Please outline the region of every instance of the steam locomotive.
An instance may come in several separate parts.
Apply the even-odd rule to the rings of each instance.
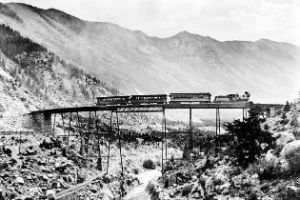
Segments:
[[[213,102],[211,99],[211,94],[207,92],[204,93],[170,93],[169,95],[165,94],[145,95],[118,96],[102,97],[98,97],[97,100],[96,105],[100,106],[127,105],[149,105],[153,104],[155,105],[168,104],[166,103],[173,104],[190,104],[213,103],[247,103],[250,97],[250,93],[246,92],[241,97],[237,94],[220,95],[215,97]]]
[[[220,95],[215,97],[214,102],[215,103],[229,103],[233,102],[238,103],[246,102],[249,100],[250,94],[248,92],[244,92],[246,93],[241,97],[237,94]]]

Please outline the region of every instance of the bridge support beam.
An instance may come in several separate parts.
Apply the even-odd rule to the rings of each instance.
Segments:
[[[219,138],[218,137],[221,133],[221,123],[220,114],[220,110],[218,107],[216,110],[216,144],[215,142],[216,149],[215,147],[216,151],[216,155],[217,154],[220,146]]]
[[[190,159],[191,153],[193,149],[193,130],[192,113],[192,108],[189,108],[189,121],[188,134],[185,147],[184,146],[183,159]]]
[[[110,150],[111,142],[111,138],[108,138],[109,142],[108,140],[108,148],[107,163],[107,167],[106,171],[107,173],[109,172],[110,158]],[[110,120],[110,132],[109,130],[111,137],[113,133],[113,124],[112,119],[113,115],[113,111],[111,111]]]
[[[52,126],[51,114],[47,113],[36,113],[38,114],[33,114],[26,116],[25,120],[23,122],[23,127],[25,128],[32,129],[36,132],[41,133],[45,135],[53,135]]]
[[[192,108],[190,108],[189,111],[189,127],[188,142],[188,152],[189,150],[188,154],[189,152],[188,158],[190,158],[190,155],[193,148],[193,128],[192,113]]]
[[[161,168],[162,176],[164,173],[164,160],[167,160],[168,155],[167,151],[168,145],[167,139],[166,124],[166,117],[165,110],[163,107],[162,114],[162,122],[161,139],[161,147],[162,153],[161,160],[162,158],[161,163],[162,161],[161,166],[162,166]],[[164,157],[164,152],[165,150],[165,155]],[[165,145],[165,149],[164,150],[164,145]]]
[[[119,150],[121,166],[122,177],[124,176],[123,161],[122,153],[121,138],[121,134],[119,126],[119,120],[118,111],[116,111],[116,120],[117,126],[118,138]]]
[[[68,138],[67,145],[71,144],[70,143],[71,127],[72,125],[72,111],[69,116],[69,125],[68,134]]]
[[[166,128],[167,128],[166,122],[166,118],[165,109],[163,109],[163,116],[164,130],[163,130],[165,138],[165,159],[168,159],[168,140]]]
[[[248,116],[248,110],[244,108],[242,109],[243,113],[243,122]]]
[[[95,126],[96,128],[97,142],[98,157],[97,160],[97,169],[101,171],[102,171],[102,162],[101,149],[100,138],[99,127],[98,123],[100,122],[99,118],[97,117],[97,113],[95,110]]]
[[[51,114],[44,114],[43,120],[44,122],[44,134],[47,135],[53,135],[52,130],[52,126],[51,122],[52,122],[51,118]]]

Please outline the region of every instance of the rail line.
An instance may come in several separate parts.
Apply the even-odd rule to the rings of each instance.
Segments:
[[[56,194],[56,199],[58,200],[73,194],[73,193],[78,192],[78,190],[82,189],[90,184],[96,183],[100,181],[99,177],[96,178],[88,180],[83,183],[77,185],[61,192]]]

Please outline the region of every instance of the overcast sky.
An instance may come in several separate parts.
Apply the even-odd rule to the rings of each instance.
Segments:
[[[296,44],[300,46],[300,0],[25,0],[21,1],[13,0],[0,0],[2,2],[24,2],[38,7],[47,8],[56,8],[76,16],[82,19],[91,21],[112,22],[133,30],[140,30],[151,36],[168,37],[184,30],[194,33],[215,38],[222,41],[227,40],[249,40],[254,41],[262,38],[266,38],[278,41],[288,42]]]

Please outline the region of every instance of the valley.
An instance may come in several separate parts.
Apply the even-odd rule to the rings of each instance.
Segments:
[[[300,97],[298,93],[300,84],[300,47],[290,43],[261,39],[254,41],[220,41],[213,38],[185,31],[166,37],[151,36],[139,30],[131,30],[113,23],[87,21],[54,8],[43,9],[23,3],[0,3],[0,200],[94,200],[98,199],[109,200],[123,199],[128,200],[169,200],[176,199],[197,200],[300,200],[300,142]],[[97,97],[124,96],[128,98],[125,103],[102,102],[97,105]],[[147,97],[139,103],[139,95],[160,94],[151,105],[151,98]],[[172,98],[170,94],[186,93],[187,102]],[[267,116],[266,103],[280,104],[276,109],[267,108],[271,114]],[[238,98],[233,96],[249,91],[251,95]],[[53,108],[71,110],[51,113]],[[187,96],[197,94],[198,101]],[[236,100],[228,100],[228,93]],[[177,110],[181,106],[186,110]]]

